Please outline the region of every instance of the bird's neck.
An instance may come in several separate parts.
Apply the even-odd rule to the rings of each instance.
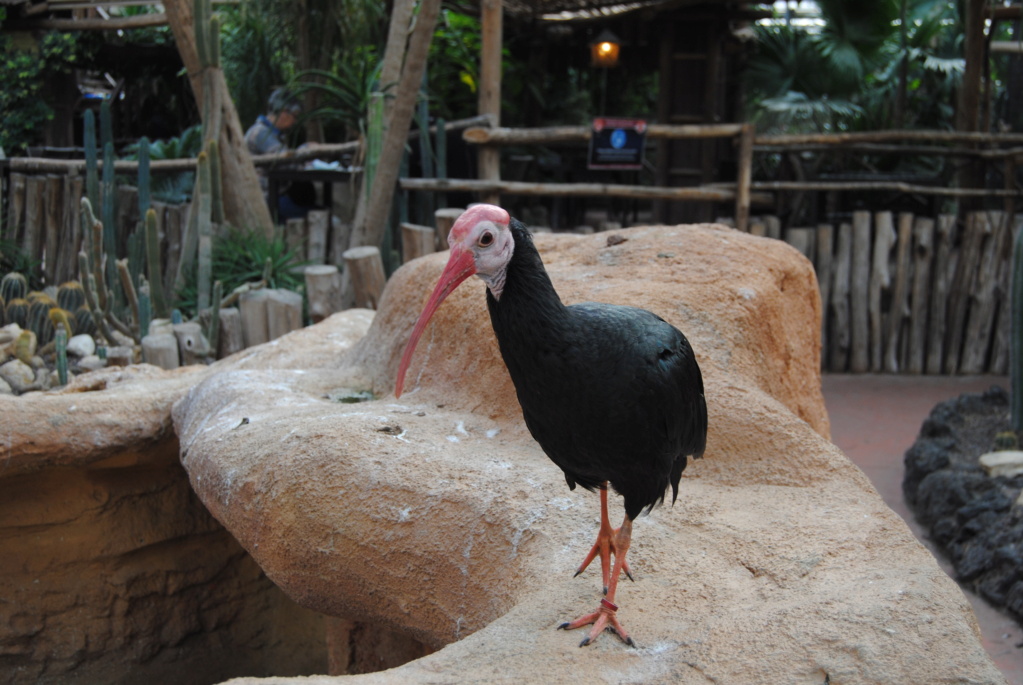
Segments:
[[[499,300],[488,290],[488,305],[495,331],[500,338],[502,328],[513,325],[517,328],[533,325],[546,327],[553,325],[563,317],[565,309],[545,269],[541,258],[528,231],[520,222],[513,220],[510,227],[514,241],[514,250],[506,270],[503,286]]]

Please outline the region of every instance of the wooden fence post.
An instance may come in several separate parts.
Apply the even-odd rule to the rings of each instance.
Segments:
[[[380,250],[374,246],[360,246],[346,251],[343,255],[353,288],[355,297],[355,306],[372,309],[377,309],[386,282]]]
[[[444,208],[435,211],[435,225],[437,237],[437,246],[440,251],[447,250],[449,247],[447,240],[448,235],[454,223],[457,219],[465,210],[461,208]]]
[[[436,239],[435,228],[408,223],[401,223],[403,263],[434,252]]]
[[[849,369],[854,373],[866,373],[870,368],[869,346],[870,338],[870,330],[868,312],[868,301],[871,264],[870,242],[871,228],[871,217],[869,212],[860,210],[853,213],[852,222],[852,241],[850,303],[850,358]]]
[[[830,361],[830,371],[835,372],[842,372],[846,370],[850,342],[849,321],[849,295],[852,258],[852,226],[847,223],[841,223],[838,230],[838,245],[835,259],[834,282],[831,293],[834,322],[831,338]]]
[[[872,261],[870,281],[868,292],[868,306],[870,326],[871,370],[876,373],[883,370],[884,333],[884,318],[882,314],[882,293],[891,286],[891,277],[889,269],[889,256],[896,237],[891,212],[878,212],[875,216]]]
[[[930,292],[932,279],[931,268],[933,257],[934,220],[926,217],[917,217],[914,224],[913,270],[908,358],[906,371],[911,374],[921,374],[925,367]]]

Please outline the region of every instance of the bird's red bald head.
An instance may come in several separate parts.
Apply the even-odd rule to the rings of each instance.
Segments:
[[[461,243],[477,224],[483,221],[489,221],[499,226],[507,227],[510,222],[510,215],[506,210],[496,205],[479,204],[471,207],[461,214],[452,227],[448,239],[449,244]]]

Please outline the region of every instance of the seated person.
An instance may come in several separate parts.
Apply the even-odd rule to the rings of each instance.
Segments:
[[[244,138],[247,148],[252,155],[274,154],[283,152],[289,149],[285,138],[287,131],[294,126],[302,112],[302,107],[298,100],[283,88],[273,90],[268,100],[267,113],[259,116],[256,121],[246,132]],[[278,197],[277,218],[281,221],[292,218],[304,217],[315,204],[315,190],[310,182],[296,182],[288,185]],[[266,197],[269,184],[264,174],[260,172],[260,183]]]

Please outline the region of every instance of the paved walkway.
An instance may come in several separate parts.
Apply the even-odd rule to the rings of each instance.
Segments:
[[[1007,379],[993,376],[967,377],[868,375],[829,375],[823,377],[823,392],[831,423],[832,441],[866,473],[888,505],[905,519],[917,536],[935,555],[942,567],[954,577],[947,559],[930,544],[910,513],[902,498],[903,454],[913,443],[924,420],[936,404],[965,392],[980,392],[996,384],[1008,388]],[[1023,685],[1023,629],[1010,618],[966,590],[981,628],[984,646],[1011,685]]]

